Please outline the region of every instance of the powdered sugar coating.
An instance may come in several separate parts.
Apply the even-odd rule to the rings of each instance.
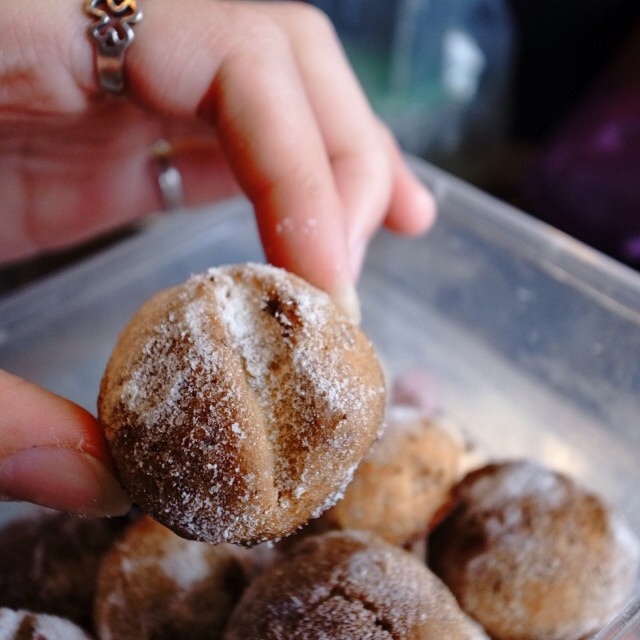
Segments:
[[[328,528],[369,530],[394,544],[405,545],[423,541],[432,522],[449,502],[451,489],[458,480],[460,463],[463,455],[463,442],[419,412],[392,406],[387,413],[387,425],[381,437],[373,446],[359,467],[342,500],[324,514],[322,521]]]
[[[291,555],[273,565],[250,585],[231,618],[224,640],[361,640],[426,640],[446,638],[450,640],[487,640],[482,630],[459,609],[453,597],[433,574],[414,556],[360,530],[329,533],[306,539],[295,547]]]
[[[214,640],[220,638],[232,609],[252,576],[261,570],[267,556],[262,548],[247,549],[229,544],[212,545],[183,539],[149,518],[143,517],[129,528],[104,559],[99,577],[95,606],[96,627],[101,640],[158,640],[162,638],[182,638]]]
[[[385,397],[382,375],[371,346],[359,329],[336,309],[328,296],[296,277],[272,266],[250,264],[217,268],[190,278],[185,284],[156,294],[136,313],[121,336],[103,378],[99,403],[99,416],[123,482],[143,509],[184,537],[208,541],[254,543],[283,536],[332,504],[379,432]]]
[[[578,639],[598,630],[620,610],[628,597],[637,574],[640,557],[638,542],[626,525],[596,496],[579,486],[570,478],[529,461],[489,465],[468,475],[457,489],[459,503],[451,518],[438,529],[432,539],[432,561],[437,572],[452,590],[465,610],[482,624],[493,637],[554,640]]]
[[[17,611],[6,608],[0,608],[0,640],[92,640],[83,630],[67,620],[54,616],[43,614],[37,614],[22,610]]]
[[[207,560],[207,552],[208,548],[205,544],[191,541],[183,541],[179,543],[173,551],[158,559],[159,566],[165,575],[174,581],[178,592],[187,592],[195,585],[208,577],[210,571]]]
[[[69,515],[32,506],[24,515],[5,524],[0,530],[0,605],[15,610],[24,610],[50,614],[70,621],[85,629],[92,628],[92,609],[97,572],[101,558],[128,522],[127,518],[87,518]]]

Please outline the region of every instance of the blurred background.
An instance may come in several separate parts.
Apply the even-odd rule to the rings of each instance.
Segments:
[[[333,20],[353,64],[375,108],[393,128],[403,147],[634,267],[640,267],[640,1],[631,0],[314,0]]]
[[[308,0],[329,14],[373,106],[392,128],[404,149],[441,167],[633,267],[640,269],[640,1],[628,0]],[[120,232],[74,251],[29,261],[0,271],[0,293],[88,253],[122,236]]]

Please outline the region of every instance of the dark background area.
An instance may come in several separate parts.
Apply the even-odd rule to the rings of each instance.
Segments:
[[[517,49],[514,82],[512,135],[516,138],[538,143],[544,140],[579,104],[604,72],[630,36],[640,16],[640,2],[635,0],[508,0],[518,35],[519,44]],[[638,61],[636,72],[640,72],[640,59]]]
[[[524,160],[510,185],[495,181],[497,194],[590,245],[635,268],[640,266],[640,3],[628,0],[550,1],[509,0],[519,37],[513,87],[513,106],[510,141],[513,146],[525,149]]]

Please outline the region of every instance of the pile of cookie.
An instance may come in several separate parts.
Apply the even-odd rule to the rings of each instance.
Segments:
[[[102,381],[98,411],[119,475],[139,508],[127,517],[105,520],[84,519],[41,510],[0,530],[0,638],[127,640],[131,639],[310,640],[421,639],[578,640],[598,630],[623,608],[635,583],[640,559],[640,545],[625,523],[602,499],[564,474],[527,460],[480,462],[459,433],[398,396],[386,410],[383,376],[373,349],[360,330],[334,307],[327,296],[286,272],[261,265],[239,265],[211,270],[154,297],[137,312],[119,339]]]

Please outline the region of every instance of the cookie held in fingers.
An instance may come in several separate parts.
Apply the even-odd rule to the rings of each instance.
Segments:
[[[547,640],[578,640],[600,629],[624,606],[636,579],[640,556],[638,542],[627,526],[602,500],[569,477],[528,461],[490,464],[467,475],[456,489],[457,504],[451,514],[431,535],[430,558],[435,571],[453,592],[465,611],[481,623],[491,636],[498,639]]]
[[[359,328],[335,307],[329,296],[294,275],[268,265],[242,264],[212,269],[170,289],[159,292],[140,307],[121,334],[103,376],[98,404],[99,416],[122,483],[143,510],[181,536],[202,541],[253,544],[287,535],[334,503],[380,431],[385,401],[383,376],[372,346]]]

